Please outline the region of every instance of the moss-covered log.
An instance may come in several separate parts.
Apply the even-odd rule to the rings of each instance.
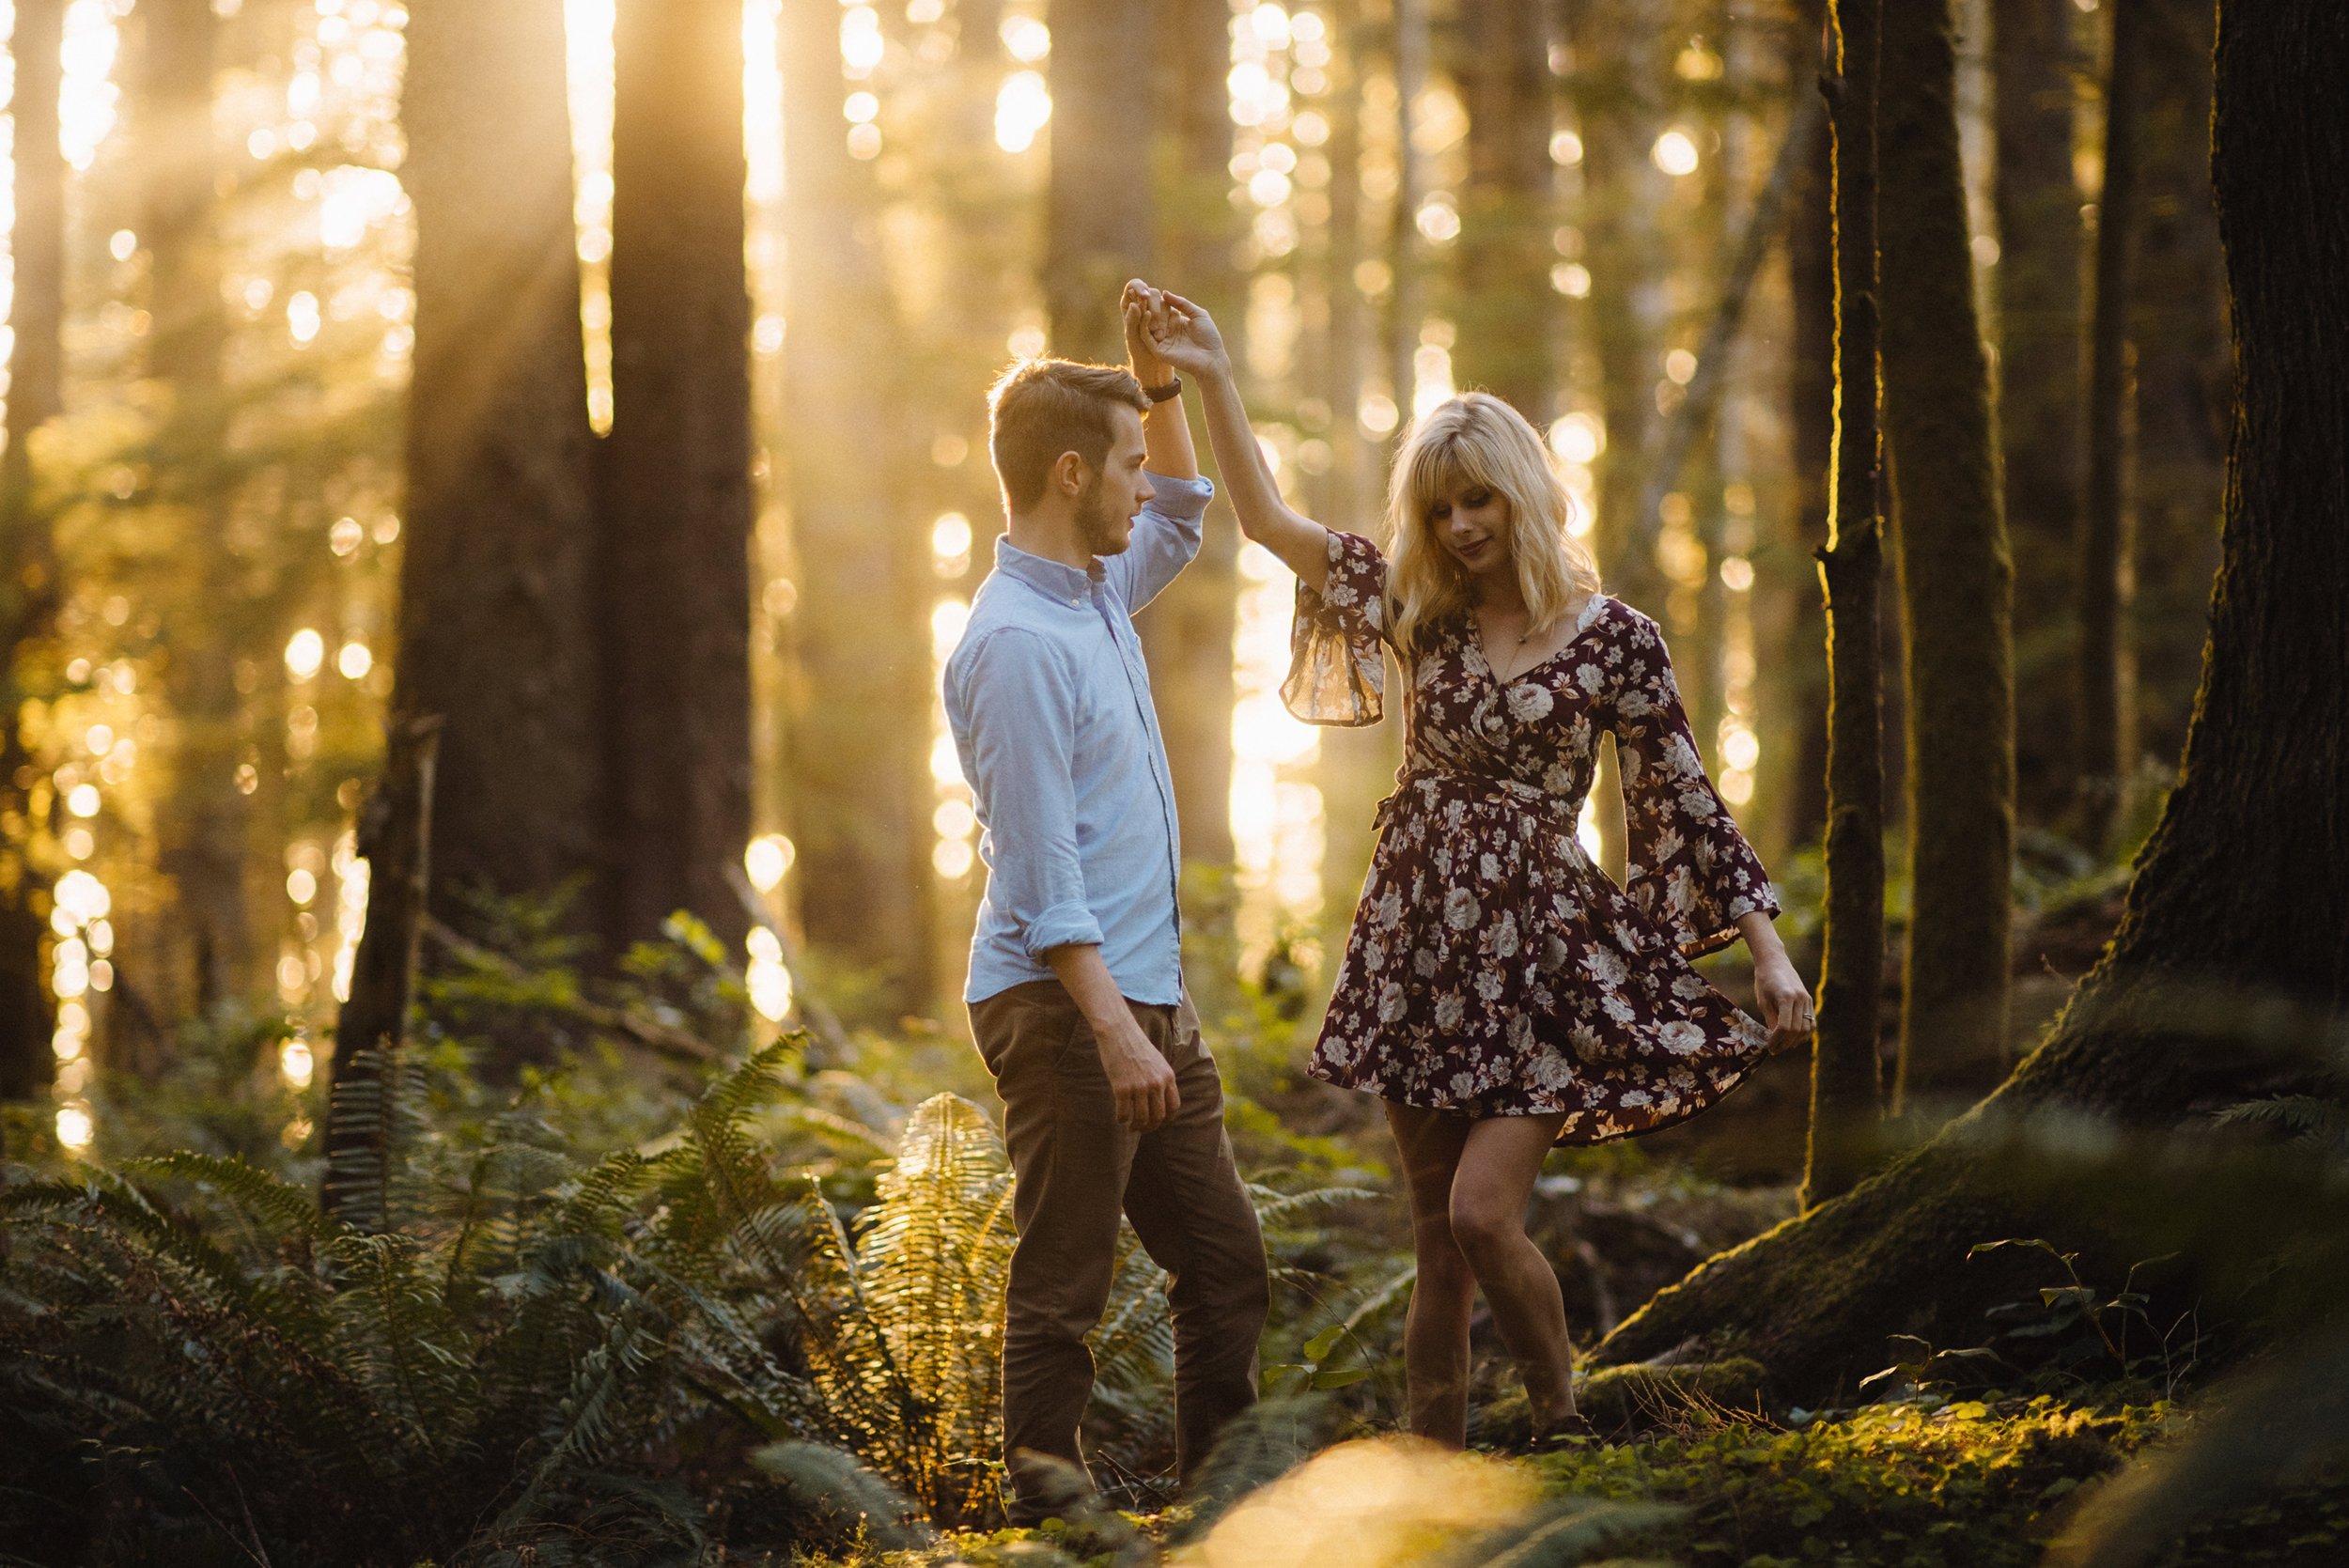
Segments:
[[[2291,1070],[2289,1049],[2340,1035],[2349,1002],[2349,953],[2337,891],[2349,877],[2349,408],[2335,369],[2349,351],[2349,208],[2294,197],[2349,179],[2349,123],[2308,110],[2349,67],[2349,12],[2305,0],[2295,5],[2228,5],[2220,14],[2213,159],[2233,306],[2236,378],[2226,520],[2204,670],[2178,785],[2138,864],[2120,932],[2046,1040],[1985,1103],[1845,1196],[1710,1262],[1627,1320],[1595,1353],[1602,1365],[1644,1359],[1703,1334],[1737,1340],[1794,1394],[1851,1384],[1882,1362],[1885,1335],[1911,1331],[1951,1345],[1983,1338],[1982,1312],[2018,1283],[2003,1260],[1964,1261],[1970,1243],[2026,1234],[2091,1251],[2083,1266],[2108,1269],[2189,1230],[2213,1246],[2255,1246],[2248,1231],[2274,1219],[2252,1204],[2197,1216],[2124,1202],[2164,1172],[2126,1154],[2132,1135],[2159,1141],[2209,1108],[2249,1096]]]

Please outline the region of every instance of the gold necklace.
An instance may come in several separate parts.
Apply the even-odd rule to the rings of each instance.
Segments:
[[[1480,611],[1476,616],[1476,623],[1479,635],[1480,651],[1487,660],[1488,668],[1498,685],[1506,685],[1512,677],[1501,675],[1501,669],[1489,653],[1489,643],[1485,632]],[[1527,628],[1517,640],[1509,656],[1512,661],[1521,652],[1536,629],[1531,624],[1529,612]]]

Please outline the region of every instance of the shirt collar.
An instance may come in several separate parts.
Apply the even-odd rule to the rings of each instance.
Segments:
[[[1090,597],[1090,586],[1105,580],[1105,574],[1097,559],[1092,561],[1082,572],[1063,563],[1037,556],[1012,546],[1007,535],[996,537],[995,569],[1014,578],[1060,602],[1081,605]]]

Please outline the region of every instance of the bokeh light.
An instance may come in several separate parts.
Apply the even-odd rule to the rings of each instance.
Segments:
[[[1007,75],[998,93],[995,114],[995,137],[1000,147],[1008,152],[1027,151],[1050,117],[1052,105],[1049,87],[1042,74],[1034,70],[1022,70]]]
[[[325,645],[321,634],[314,629],[303,628],[288,640],[284,652],[284,660],[289,675],[297,681],[306,681],[318,674],[324,660]]]
[[[752,840],[744,851],[745,872],[754,887],[762,893],[770,893],[782,882],[796,858],[796,849],[789,839],[779,833],[770,833]]]
[[[1685,132],[1676,129],[1664,132],[1655,143],[1651,155],[1656,166],[1663,172],[1673,177],[1683,177],[1695,172],[1701,161],[1694,141]]]

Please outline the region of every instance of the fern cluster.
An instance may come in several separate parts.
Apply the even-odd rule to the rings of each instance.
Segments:
[[[11,1167],[0,1203],[10,1254],[0,1285],[0,1532],[16,1560],[66,1563],[102,1554],[113,1562],[687,1562],[711,1554],[711,1515],[772,1516],[772,1498],[721,1496],[747,1449],[786,1437],[848,1449],[948,1523],[984,1523],[994,1502],[995,1333],[1009,1236],[1006,1167],[992,1130],[975,1108],[946,1095],[920,1108],[855,1239],[811,1178],[779,1169],[757,1120],[777,1096],[791,1044],[761,1050],[714,1081],[672,1137],[587,1162],[521,1110],[460,1143],[432,1126],[423,1069],[404,1053],[361,1063],[347,1108],[372,1135],[331,1172],[339,1210],[322,1216],[311,1193],[237,1158],[186,1152],[52,1180]]]

